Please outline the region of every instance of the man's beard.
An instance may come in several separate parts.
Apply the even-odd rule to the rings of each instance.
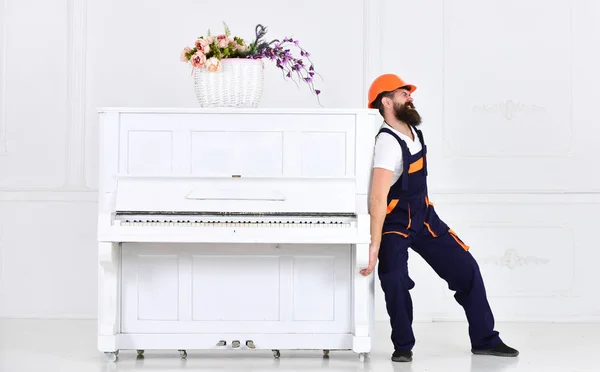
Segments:
[[[415,127],[421,124],[421,118],[419,113],[414,109],[414,105],[410,102],[406,102],[406,103],[402,105],[397,103],[394,104],[394,116],[399,120],[407,124]]]

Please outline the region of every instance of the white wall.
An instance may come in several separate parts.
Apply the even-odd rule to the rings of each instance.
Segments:
[[[600,168],[596,164],[600,150],[600,128],[597,117],[600,53],[596,47],[600,40],[600,4],[596,1],[539,0],[499,1],[451,0],[389,1],[380,2],[379,33],[382,37],[379,44],[374,34],[371,44],[381,57],[373,68],[376,73],[390,71],[398,73],[416,84],[415,104],[424,117],[425,138],[429,145],[430,184],[431,198],[441,215],[470,246],[472,254],[479,260],[496,318],[503,320],[600,320],[600,298],[598,294],[600,250],[595,236],[600,195]],[[427,266],[420,265],[413,271],[417,282],[415,292],[428,301],[414,304],[422,316],[428,314],[434,319],[464,319],[464,314],[446,287]],[[423,262],[419,257],[412,263]]]
[[[418,86],[414,101],[425,119],[423,127],[429,148],[431,198],[442,216],[470,246],[483,271],[497,320],[600,320],[600,298],[594,285],[600,281],[596,264],[600,258],[595,236],[595,210],[600,202],[600,168],[593,163],[600,152],[595,90],[600,84],[600,54],[594,48],[600,40],[600,5],[592,0],[546,2],[541,0],[490,1],[462,0],[375,0],[283,2],[274,0],[259,2],[236,1],[225,10],[218,2],[137,0],[52,0],[0,0],[0,275],[0,317],[96,317],[96,195],[98,155],[96,151],[97,106],[196,106],[189,67],[179,62],[179,51],[208,29],[218,33],[226,20],[234,34],[251,38],[257,22],[269,26],[268,38],[296,37],[309,50],[324,81],[319,83],[324,107],[364,107],[369,81],[382,72],[398,73]],[[465,319],[445,285],[417,255],[411,254],[410,270],[417,285],[413,291],[416,320]],[[282,79],[280,71],[268,64],[262,107],[319,107],[307,88]],[[378,286],[377,320],[388,320]],[[292,20],[290,14],[301,15],[300,20]]]

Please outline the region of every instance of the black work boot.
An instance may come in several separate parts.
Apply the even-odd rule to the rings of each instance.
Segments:
[[[411,350],[395,350],[392,356],[392,361],[397,362],[411,362],[412,360],[412,356],[413,354]]]
[[[501,342],[493,348],[489,349],[473,349],[471,350],[473,354],[480,355],[502,356],[503,357],[515,357],[519,355],[518,351],[508,346],[502,342]]]

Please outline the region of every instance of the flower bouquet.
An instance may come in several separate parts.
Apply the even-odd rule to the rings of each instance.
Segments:
[[[297,83],[294,79],[307,84],[318,100],[320,91],[314,87],[313,80],[316,73],[309,53],[300,46],[298,40],[287,37],[281,41],[277,39],[269,42],[263,41],[267,28],[259,24],[255,29],[255,40],[249,43],[237,36],[232,37],[228,26],[224,23],[224,33],[214,36],[208,31],[207,35],[198,37],[193,47],[185,47],[180,56],[181,61],[191,64],[197,98],[201,107],[257,107],[264,88],[264,59],[272,60],[282,71],[285,79],[289,79]],[[299,57],[292,54],[291,47],[299,50]]]

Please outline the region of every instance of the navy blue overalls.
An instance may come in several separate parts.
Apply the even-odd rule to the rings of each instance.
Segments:
[[[403,171],[400,178],[391,186],[388,196],[387,214],[383,225],[382,238],[378,257],[379,261],[378,272],[392,328],[391,338],[396,350],[411,350],[416,342],[412,329],[413,313],[411,297],[409,291],[415,284],[408,275],[408,247],[410,247],[424,259],[442,279],[448,283],[449,289],[455,291],[455,299],[464,309],[469,325],[469,333],[472,349],[486,349],[494,347],[501,341],[498,333],[494,329],[494,318],[487,300],[483,281],[478,265],[472,255],[468,252],[469,248],[438,216],[428,198],[426,148],[421,130],[414,128],[422,145],[422,150],[414,155],[410,154],[406,143],[392,131],[387,128],[381,128],[378,134],[385,132],[395,137],[402,149],[403,159]]]

